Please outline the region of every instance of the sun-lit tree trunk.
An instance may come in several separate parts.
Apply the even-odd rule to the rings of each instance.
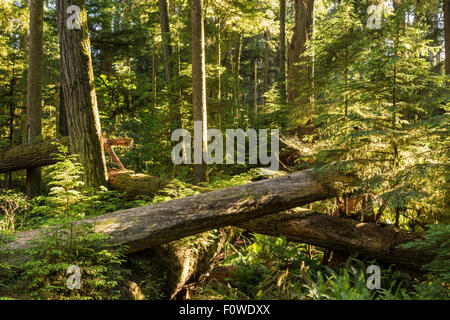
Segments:
[[[444,22],[445,52],[445,72],[448,76],[450,73],[450,0],[443,0]]]
[[[217,96],[219,101],[221,100],[222,94],[222,72],[220,68],[221,67],[222,57],[221,35],[222,31],[222,27],[220,19],[218,21],[218,36],[217,40],[218,52],[217,59],[219,68],[218,75],[218,91]]]
[[[192,82],[193,88],[192,92],[193,110],[193,118],[194,122],[201,121],[202,125],[201,144],[203,153],[205,153],[207,149],[207,117],[206,94],[206,76],[205,53],[204,25],[203,8],[203,0],[191,0],[191,20],[192,42]],[[208,181],[207,165],[202,160],[202,164],[194,164],[194,175],[195,183],[206,182]]]
[[[30,16],[29,43],[28,70],[27,114],[27,143],[31,144],[37,140],[42,134],[41,118],[42,104],[42,90],[43,76],[42,72],[43,40],[43,13],[44,5],[43,0],[35,0],[30,2],[30,8],[29,6]],[[28,168],[26,181],[27,185],[27,193],[29,197],[34,197],[40,194],[41,188],[41,167]]]
[[[152,83],[153,103],[153,107],[154,111],[156,109],[157,89],[157,62],[156,49],[156,45],[154,42],[152,49]]]
[[[286,102],[287,95],[286,90],[286,0],[280,0],[280,73],[279,75],[280,97],[283,102]]]
[[[71,148],[74,153],[79,155],[79,160],[84,169],[83,179],[87,187],[98,187],[102,185],[106,185],[107,175],[105,156],[103,147],[101,130],[95,88],[87,20],[87,14],[84,0],[57,0],[57,12],[61,62],[62,84],[67,115]],[[71,4],[80,7],[80,29],[69,28],[68,21],[70,15],[66,11]]]
[[[264,69],[264,92],[265,94],[268,90],[269,86],[269,78],[270,58],[270,37],[269,32],[270,31],[266,30],[265,35],[265,50]],[[264,103],[265,105],[265,100]]]
[[[243,35],[241,32],[238,36],[238,40],[236,48],[235,66],[234,71],[235,69],[234,80],[234,102],[236,105],[239,104],[240,84],[240,65],[241,61],[242,45]],[[237,108],[236,116],[238,116],[238,111],[239,109]]]
[[[255,121],[256,119],[258,102],[258,61],[259,60],[255,59],[254,64],[254,94],[253,111],[253,115]]]
[[[302,56],[306,50],[306,43],[311,38],[314,19],[314,0],[295,0],[295,22],[294,33],[289,47],[288,64],[288,99],[291,104],[294,103],[297,105],[305,105],[311,101],[311,97],[307,96],[299,101],[295,100],[301,96],[301,87],[311,87],[312,81],[311,67],[297,65],[300,63],[308,63],[310,59],[307,57]]]

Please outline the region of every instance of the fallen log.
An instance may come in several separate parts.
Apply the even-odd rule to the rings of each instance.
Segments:
[[[392,225],[384,225],[372,223],[364,223],[351,219],[338,217],[298,208],[279,214],[269,215],[243,223],[237,226],[255,233],[276,236],[284,235],[289,240],[326,248],[330,248],[357,255],[374,258],[381,261],[418,269],[423,265],[430,262],[434,257],[429,251],[406,249],[401,249],[399,245],[423,238],[421,234],[399,230]]]
[[[60,139],[51,140],[29,145],[23,145],[8,149],[0,153],[0,173],[17,171],[33,167],[41,167],[54,164],[59,160],[54,156],[58,151],[57,143],[69,148],[69,137],[64,137]],[[132,198],[138,195],[142,195],[153,196],[163,190],[171,181],[155,177],[136,173],[131,170],[121,170],[111,170],[108,182],[111,188],[122,193],[127,193],[128,198]],[[105,144],[111,152],[111,156],[113,160],[120,168],[124,168],[117,156],[112,149],[112,146],[119,146],[128,147],[133,144],[133,140],[121,138],[115,139],[109,139],[105,138]]]
[[[69,143],[69,137],[65,137],[60,139],[46,141],[35,144],[18,146],[10,149],[5,150],[0,153],[0,173],[22,170],[27,168],[47,166],[56,163],[56,160],[53,154],[58,153],[58,147],[53,143],[57,142],[68,147]]]
[[[127,253],[132,253],[206,231],[232,225],[236,225],[249,220],[311,203],[320,200],[336,196],[336,186],[354,181],[353,177],[336,173],[314,174],[312,170],[306,170],[293,174],[240,186],[210,192],[148,206],[130,209],[84,220],[82,222],[94,224],[95,231],[110,235],[110,243],[114,245],[126,244],[129,248]],[[5,248],[15,251],[14,255],[8,257],[2,261],[14,265],[18,264],[30,258],[24,253],[16,250],[30,247],[29,241],[41,238],[48,228],[43,228],[19,233],[15,242]]]

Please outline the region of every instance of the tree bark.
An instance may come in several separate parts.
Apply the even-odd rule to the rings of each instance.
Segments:
[[[56,163],[55,157],[51,154],[58,153],[58,148],[52,142],[58,142],[66,146],[69,146],[69,138],[66,137],[61,139],[41,142],[36,144],[26,145],[26,144],[3,151],[0,155],[0,173],[16,171],[36,167],[40,167],[50,165]]]
[[[202,121],[202,126],[201,143],[198,144],[197,149],[201,146],[203,155],[205,154],[207,149],[207,116],[206,93],[206,69],[204,28],[203,5],[203,0],[191,0],[191,20],[192,42],[192,82],[193,88],[192,92],[193,110],[193,122]],[[194,178],[196,184],[208,181],[208,174],[206,165],[202,159],[201,164],[199,163],[194,164]]]
[[[295,209],[279,214],[269,215],[240,224],[239,226],[252,232],[274,236],[284,235],[289,240],[326,248],[331,248],[351,254],[356,254],[366,257],[376,258],[381,261],[400,265],[417,269],[421,266],[431,261],[434,257],[430,253],[419,250],[401,249],[398,245],[424,238],[421,234],[399,230],[391,225],[383,225],[372,223],[362,223],[356,220],[332,216],[303,209]]]
[[[253,120],[256,124],[257,111],[258,105],[258,61],[259,60],[255,59],[254,64],[254,92],[253,111]]]
[[[68,137],[69,135],[68,125],[67,121],[67,117],[66,106],[65,106],[63,90],[62,86],[61,85],[59,92],[59,103],[57,128],[58,126],[57,133],[59,138],[64,137]]]
[[[444,26],[445,48],[445,74],[448,75],[450,74],[450,0],[443,0],[444,22]]]
[[[171,38],[170,33],[170,28],[168,10],[168,0],[159,0],[159,10],[160,24],[162,39],[163,57],[164,61],[165,75],[165,79],[168,85],[171,81],[172,77],[172,64],[170,61],[172,54]]]
[[[27,111],[27,143],[31,144],[42,135],[41,117],[42,105],[42,86],[43,82],[42,78],[43,36],[43,13],[44,5],[43,0],[30,1],[30,15],[28,73]],[[41,190],[41,167],[29,167],[27,170],[26,185],[27,183],[27,193],[29,197],[34,197],[40,194]]]
[[[280,96],[283,103],[285,103],[287,98],[286,87],[286,0],[280,0],[280,72],[279,76]]]
[[[73,153],[77,154],[84,169],[83,179],[86,186],[95,188],[106,184],[107,176],[106,163],[102,141],[102,137],[95,90],[87,20],[87,14],[84,0],[57,0],[57,8],[58,26],[61,61],[62,84],[67,114],[70,142]],[[81,29],[69,29],[67,22],[69,15],[66,10],[71,4],[80,7]]]
[[[301,87],[306,87],[310,85],[311,77],[311,68],[304,66],[299,66],[298,63],[306,63],[310,60],[306,57],[302,56],[306,50],[306,43],[311,37],[314,19],[314,0],[295,0],[295,22],[294,33],[289,47],[288,64],[288,99],[291,104],[298,104],[303,105],[309,103],[310,99],[306,97],[300,101],[295,101],[301,96]]]
[[[239,32],[238,39],[236,50],[235,66],[234,71],[235,69],[234,80],[234,104],[235,102],[237,112],[236,113],[236,117],[239,117],[239,110],[238,106],[240,98],[240,68],[242,49],[243,34]]]
[[[129,245],[128,253],[138,252],[152,247],[210,230],[232,225],[238,225],[246,221],[300,206],[313,202],[335,196],[337,192],[334,183],[353,183],[354,177],[332,173],[314,174],[310,169],[293,174],[240,186],[210,192],[144,207],[135,208],[84,220],[83,222],[94,224],[95,231],[111,235],[111,245]],[[11,244],[6,248],[15,251],[14,255],[7,257],[5,261],[13,265],[27,258],[26,254],[15,250],[30,247],[29,241],[40,237],[50,228],[43,228],[17,234],[16,243]]]
[[[221,21],[222,20],[218,19],[218,35],[217,40],[218,52],[217,59],[219,69],[218,72],[218,92],[217,96],[219,101],[221,100],[222,94],[222,72],[221,68],[222,58],[222,43],[221,45],[222,37],[222,26]]]
[[[264,69],[264,94],[268,91],[269,87],[269,78],[270,58],[270,35],[268,30],[266,30],[265,35],[265,50]],[[265,105],[265,100],[264,103]]]

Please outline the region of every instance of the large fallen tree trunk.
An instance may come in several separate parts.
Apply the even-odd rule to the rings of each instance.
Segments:
[[[153,206],[133,209],[87,220],[97,225],[97,230],[111,235],[113,244],[130,244],[129,252],[136,252],[204,231],[228,225],[237,225],[258,233],[272,235],[285,235],[288,239],[328,248],[371,256],[387,262],[392,262],[413,267],[418,267],[431,260],[431,256],[426,252],[398,249],[399,244],[419,239],[419,235],[373,224],[363,224],[351,219],[344,219],[321,214],[312,214],[295,211],[287,212],[281,215],[272,215],[246,222],[250,219],[334,196],[333,182],[348,182],[351,178],[336,174],[330,174],[320,177],[314,176],[310,170],[258,183],[213,192],[194,197],[180,199]],[[56,163],[52,154],[57,152],[57,147],[48,141],[33,145],[13,148],[0,155],[0,172],[23,169],[32,166],[41,166]],[[110,185],[116,190],[127,193],[131,197],[138,195],[153,195],[166,187],[171,181],[125,171],[111,173]],[[27,247],[26,241],[36,239],[43,230],[35,230],[19,234],[18,243],[10,247],[18,249]],[[9,261],[21,262],[26,257],[16,253]],[[68,139],[64,138],[57,142],[68,146]]]
[[[115,245],[125,244],[129,247],[128,252],[132,253],[206,231],[240,223],[266,215],[286,210],[331,197],[336,194],[336,185],[353,181],[353,177],[334,173],[314,174],[311,169],[293,174],[240,186],[210,192],[148,206],[130,209],[84,220],[82,221],[95,225],[95,230],[111,236],[111,243]],[[11,264],[16,264],[25,261],[28,256],[15,250],[30,247],[28,241],[39,239],[48,228],[18,233],[16,243],[11,244],[8,248],[17,252],[5,261]]]
[[[60,139],[51,140],[29,145],[23,145],[8,149],[0,153],[0,173],[16,171],[34,167],[40,167],[55,164],[58,160],[54,155],[58,153],[58,144],[69,147],[69,137],[64,137]],[[110,187],[115,190],[121,192],[126,193],[128,197],[132,198],[139,195],[153,196],[161,191],[170,184],[170,180],[163,179],[133,172],[133,171],[120,169],[122,170],[117,170],[110,171],[109,180]],[[128,146],[132,143],[129,139],[106,139],[109,143],[110,154],[115,162],[120,162],[115,154],[112,150],[111,145]]]
[[[23,145],[2,151],[0,154],[0,173],[16,171],[28,168],[47,166],[56,163],[56,160],[54,154],[58,153],[58,146],[54,142],[67,146],[69,145],[69,140],[67,136],[58,140],[52,140],[30,145]]]
[[[392,263],[417,269],[432,260],[433,256],[429,251],[406,249],[401,249],[399,245],[423,238],[421,234],[399,230],[391,225],[383,225],[372,223],[364,223],[351,219],[332,216],[308,210],[296,208],[280,214],[269,215],[240,224],[239,227],[246,229],[255,233],[277,236],[284,235],[287,239],[326,248],[336,249],[351,254],[356,254],[377,259],[385,262]]]

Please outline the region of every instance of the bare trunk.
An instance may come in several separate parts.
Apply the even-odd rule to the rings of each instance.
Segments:
[[[265,33],[265,50],[264,69],[264,93],[268,92],[269,86],[269,77],[270,57],[270,37],[268,29]]]
[[[254,66],[254,94],[253,113],[254,121],[256,121],[257,112],[258,100],[258,63],[257,59],[255,59]]]
[[[238,105],[240,100],[239,98],[240,92],[240,66],[241,60],[242,46],[243,36],[241,32],[238,37],[238,41],[236,49],[235,68],[235,73],[234,78],[235,76],[234,91],[234,101],[236,105]],[[239,116],[237,111],[235,116]],[[239,110],[238,107],[237,110]]]
[[[28,82],[27,105],[27,144],[33,144],[42,134],[41,120],[42,102],[42,76],[43,38],[43,11],[44,5],[43,0],[30,1],[30,26],[28,70]],[[41,190],[41,167],[31,167],[27,169],[27,193],[29,197],[34,197],[40,194]]]
[[[220,19],[219,18],[218,25],[218,37],[217,41],[218,51],[217,59],[219,68],[218,75],[218,92],[217,96],[219,101],[221,100],[222,94],[222,72],[220,68],[221,68],[222,56],[222,52],[221,37],[222,27]]]
[[[156,110],[156,106],[157,100],[156,102],[157,96],[157,63],[156,50],[156,46],[157,45],[153,44],[152,53],[152,81],[153,101],[153,106],[154,110]]]
[[[207,147],[207,117],[206,94],[206,77],[205,54],[204,24],[203,9],[203,0],[191,0],[191,17],[192,39],[192,81],[193,89],[192,93],[193,109],[193,121],[195,122],[202,121],[202,128],[201,141],[197,145],[197,149],[201,146],[203,154],[205,154]],[[207,167],[202,158],[202,163],[194,164],[194,173],[195,183],[208,182],[208,176]]]
[[[450,0],[443,0],[444,22],[445,52],[445,71],[446,75],[450,75]]]
[[[106,184],[107,176],[106,164],[103,146],[95,89],[87,21],[87,14],[84,0],[75,0],[71,1],[65,0],[57,0],[57,7],[58,25],[61,61],[62,84],[67,115],[70,139],[70,143],[74,153],[79,155],[84,171],[83,178],[86,186],[95,188]],[[80,7],[81,25],[81,30],[69,28],[67,24],[69,17],[67,9],[71,4]]]
[[[280,70],[279,79],[280,85],[280,96],[283,103],[285,103],[287,98],[286,87],[286,0],[280,0]]]
[[[295,23],[294,34],[290,43],[288,61],[288,77],[289,81],[288,86],[288,96],[290,104],[300,105],[304,105],[310,102],[310,97],[304,94],[301,89],[304,88],[310,89],[312,80],[311,75],[311,67],[307,65],[297,65],[299,64],[311,62],[307,57],[302,56],[306,50],[306,42],[311,38],[314,19],[314,0],[295,0]],[[303,98],[299,101],[295,101],[301,96]]]
[[[168,85],[172,78],[172,63],[168,61],[171,59],[172,54],[172,50],[170,33],[170,29],[168,11],[168,0],[159,0],[159,11],[160,23],[162,38],[163,55],[165,71],[165,79]]]

